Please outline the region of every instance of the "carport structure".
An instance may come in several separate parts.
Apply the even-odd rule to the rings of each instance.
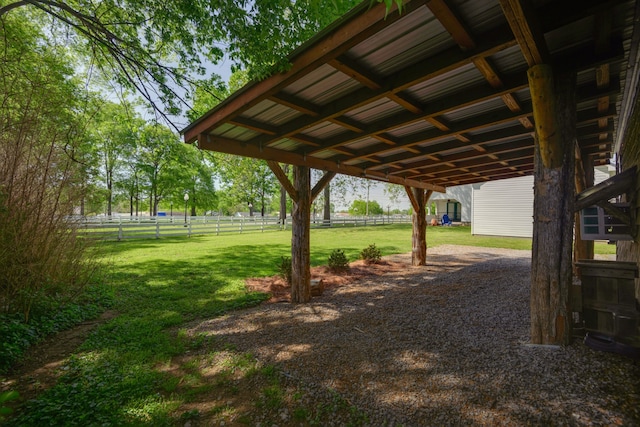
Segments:
[[[405,186],[414,209],[413,264],[420,265],[426,261],[426,237],[425,206],[432,191],[444,191],[446,187],[534,174],[535,198],[532,262],[531,339],[534,343],[565,343],[570,338],[571,312],[568,295],[571,278],[575,188],[592,186],[588,172],[594,166],[608,163],[616,137],[620,138],[636,95],[637,37],[637,1],[407,0],[400,11],[366,1],[292,53],[290,70],[249,84],[183,130],[185,140],[204,149],[266,160],[294,202],[292,248],[293,277],[292,301],[309,302],[309,226],[311,202],[337,172]],[[310,168],[325,170],[325,176],[311,189]],[[278,163],[294,164],[294,182],[290,182]]]

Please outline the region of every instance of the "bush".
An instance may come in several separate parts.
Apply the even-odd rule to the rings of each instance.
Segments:
[[[328,265],[331,270],[335,272],[347,271],[351,268],[349,266],[349,262],[344,252],[340,249],[336,249],[331,252],[328,261]]]
[[[376,244],[371,244],[366,248],[361,251],[360,256],[364,260],[366,264],[375,264],[381,261],[381,251],[374,245]]]
[[[292,261],[290,257],[282,256],[279,266],[279,276],[288,284],[286,285],[291,285],[292,279]]]

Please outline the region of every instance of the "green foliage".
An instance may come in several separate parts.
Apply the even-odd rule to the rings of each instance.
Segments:
[[[280,263],[278,267],[279,274],[282,279],[285,280],[286,284],[290,286],[292,282],[292,262],[291,257],[282,256]]]
[[[334,249],[329,256],[328,261],[328,265],[331,270],[335,272],[342,272],[350,270],[348,259],[345,254],[343,250],[339,249]]]
[[[19,393],[15,391],[6,391],[4,392],[0,392],[0,421],[4,421],[5,417],[13,413],[13,411],[10,407],[6,406],[6,403],[19,399]]]
[[[381,215],[384,213],[382,208],[378,202],[374,200],[369,200],[367,209],[367,202],[364,200],[357,199],[359,200],[354,200],[348,210],[350,214],[355,216],[374,215]]]
[[[85,292],[81,301],[71,304],[63,304],[51,299],[46,307],[39,307],[38,312],[43,313],[33,317],[28,324],[21,315],[13,314],[0,315],[0,335],[2,339],[0,343],[0,373],[4,372],[23,355],[27,348],[52,334],[69,328],[85,320],[97,317],[100,313],[113,304],[113,296],[107,288],[95,286]]]
[[[90,177],[84,162],[89,156],[86,141],[84,107],[87,99],[79,83],[73,76],[73,63],[43,36],[33,22],[11,15],[1,22],[0,36],[5,42],[0,54],[0,73],[3,77],[0,83],[0,129],[0,259],[0,314],[21,313],[26,321],[39,306],[68,300],[79,294],[90,278],[94,266],[85,254],[89,241],[77,238],[69,216],[84,198],[84,182]]]
[[[362,250],[360,254],[361,259],[363,259],[366,264],[375,264],[380,262],[382,254],[379,248],[377,248],[375,244],[372,244]]]

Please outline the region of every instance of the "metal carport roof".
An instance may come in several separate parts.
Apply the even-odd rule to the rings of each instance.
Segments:
[[[291,54],[289,71],[249,84],[183,130],[185,140],[205,149],[299,165],[443,192],[444,187],[528,175],[533,171],[534,124],[526,71],[534,63],[551,63],[557,70],[577,72],[577,136],[583,155],[593,156],[595,166],[609,162],[625,91],[635,94],[635,88],[626,84],[628,67],[636,58],[632,35],[636,21],[636,1],[577,1],[457,0],[407,1],[401,11],[387,11],[382,3],[371,7],[368,0]]]

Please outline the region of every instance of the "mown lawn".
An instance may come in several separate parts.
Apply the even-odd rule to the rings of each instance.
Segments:
[[[328,402],[316,402],[310,407],[299,407],[294,393],[286,399],[274,367],[262,366],[249,355],[238,354],[224,344],[184,333],[187,322],[218,316],[230,310],[259,304],[267,296],[245,291],[244,278],[276,275],[281,256],[290,256],[290,231],[263,233],[101,243],[97,250],[105,268],[97,286],[105,288],[113,295],[112,309],[119,314],[114,319],[98,327],[65,366],[57,385],[21,407],[16,417],[8,420],[9,425],[183,425],[187,420],[220,415],[220,420],[234,418],[248,425],[254,423],[251,409],[240,415],[232,405],[213,406],[207,415],[189,405],[204,395],[240,394],[242,389],[242,378],[253,376],[252,384],[260,384],[245,403],[256,411],[272,410],[277,414],[280,406],[289,405],[296,424],[321,425],[323,412],[330,405],[338,405],[354,425],[365,423],[366,418],[335,396]],[[411,251],[411,225],[392,225],[363,228],[316,229],[311,232],[311,257],[313,266],[325,264],[332,250],[341,248],[350,260],[356,260],[362,249],[374,243],[385,255]],[[530,249],[530,239],[471,236],[469,227],[429,227],[427,232],[428,246],[451,244]],[[221,364],[220,377],[207,377],[202,373],[213,364]],[[614,253],[616,247],[598,243],[597,253]],[[280,396],[275,402],[269,396]],[[177,364],[177,370],[167,368]]]

